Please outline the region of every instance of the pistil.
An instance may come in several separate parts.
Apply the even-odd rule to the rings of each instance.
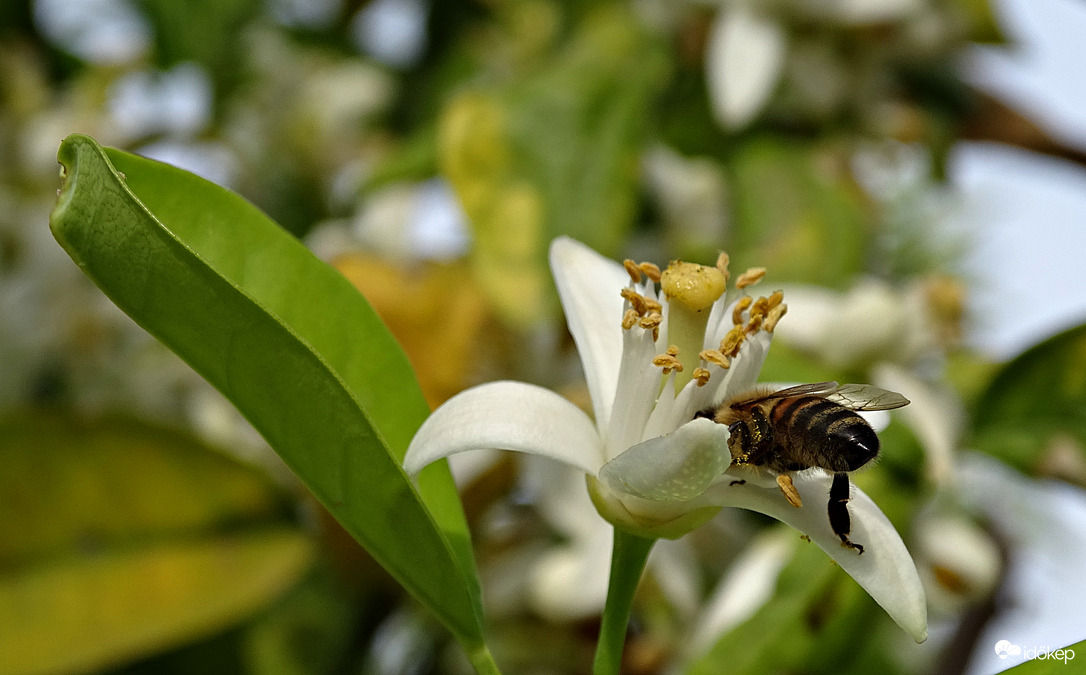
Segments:
[[[712,305],[725,293],[726,279],[724,271],[718,267],[709,267],[687,262],[676,261],[671,263],[661,274],[660,287],[668,301],[667,335],[669,343],[677,348],[675,356],[684,368],[676,369],[675,382],[676,390],[680,390],[695,375]]]

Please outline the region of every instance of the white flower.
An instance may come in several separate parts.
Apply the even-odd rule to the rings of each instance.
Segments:
[[[586,474],[589,493],[601,515],[617,527],[646,538],[679,537],[710,518],[726,505],[763,512],[807,534],[882,605],[893,619],[919,641],[926,637],[926,604],[913,561],[893,526],[867,496],[854,487],[848,508],[852,518],[852,539],[864,545],[864,554],[843,547],[831,528],[825,508],[831,477],[818,468],[794,474],[794,485],[806,507],[795,508],[783,497],[773,476],[759,476],[746,469],[731,466],[727,426],[694,415],[754,386],[775,327],[785,310],[780,292],[755,300],[745,295],[729,306],[726,300],[726,255],[712,268],[674,262],[663,274],[661,294],[655,288],[661,274],[649,265],[615,264],[569,238],[559,238],[551,245],[551,265],[567,321],[580,354],[596,420],[554,392],[529,384],[507,381],[489,383],[463,392],[442,405],[421,427],[405,455],[404,470],[413,475],[434,460],[467,450],[494,448],[537,454],[577,468]],[[758,282],[765,270],[756,268],[737,277],[735,288],[742,290]]]

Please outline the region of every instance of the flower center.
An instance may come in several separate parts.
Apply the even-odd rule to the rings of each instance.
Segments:
[[[714,365],[722,369],[729,368],[745,340],[763,330],[771,334],[787,309],[781,291],[755,299],[746,294],[736,302],[731,313],[732,328],[726,333],[716,349],[703,349],[708,333],[716,334],[720,319],[709,325],[714,307],[726,292],[729,277],[727,253],[721,253],[714,267],[674,260],[663,272],[653,264],[624,261],[624,266],[631,279],[631,286],[622,289],[621,294],[628,304],[622,320],[622,329],[629,330],[636,326],[652,331],[653,342],[660,340],[660,328],[665,319],[664,306],[656,298],[655,283],[659,284],[660,290],[667,301],[667,349],[652,358],[652,364],[660,368],[665,376],[674,373],[674,385],[677,393],[692,379],[700,386],[708,383],[711,373],[707,366]],[[742,291],[760,282],[767,272],[764,267],[755,267],[743,272],[735,281],[736,290]]]

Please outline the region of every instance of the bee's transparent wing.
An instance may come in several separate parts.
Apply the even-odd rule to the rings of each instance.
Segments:
[[[909,404],[909,400],[900,394],[871,385],[863,384],[844,384],[826,396],[826,398],[846,408],[856,411],[890,410],[902,407]]]
[[[840,389],[838,383],[833,381],[803,384],[777,390],[765,391],[758,391],[742,398],[732,400],[731,407],[740,408],[753,405],[762,401],[801,396],[822,396],[830,394]]]

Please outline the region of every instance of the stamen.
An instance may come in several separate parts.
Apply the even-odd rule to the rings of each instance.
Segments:
[[[756,317],[764,317],[768,309],[769,300],[764,297],[760,297],[752,303],[749,313],[749,315],[752,319]]]
[[[623,288],[620,292],[621,296],[628,301],[639,316],[644,316],[647,310],[646,299],[635,291],[629,288]]]
[[[659,312],[651,312],[638,320],[638,325],[642,328],[655,330],[661,325],[663,318]]]
[[[740,346],[745,338],[744,328],[740,325],[736,325],[727,333],[721,342],[719,350],[723,355],[730,357],[735,357],[738,352]]]
[[[708,382],[710,378],[710,370],[700,366],[695,368],[691,376],[699,387],[705,386]]]
[[[718,366],[723,369],[728,369],[730,366],[730,359],[717,350],[709,349],[711,350],[704,350],[699,353],[699,358],[707,362]]]
[[[626,259],[622,262],[624,267],[634,284],[640,283],[642,279],[642,275],[636,263],[630,259]]]
[[[782,303],[772,308],[769,312],[764,322],[763,329],[770,333],[773,333],[778,322],[787,312],[787,305]]]
[[[762,327],[764,319],[764,314],[757,314],[752,316],[745,328],[745,332],[752,335],[758,332]]]
[[[744,296],[737,301],[732,313],[732,324],[737,326],[743,324],[744,322],[742,315],[752,304],[753,300],[750,296]]]
[[[764,322],[767,315],[769,300],[764,297],[760,297],[752,303],[748,314],[750,318],[744,330],[749,334],[753,334],[760,330]]]
[[[643,262],[638,265],[638,267],[641,273],[655,283],[659,283],[661,280],[661,270],[656,264],[649,262]]]
[[[623,329],[631,329],[638,321],[639,316],[636,311],[632,308],[628,308],[624,313],[621,324]]]
[[[766,267],[754,267],[748,269],[739,276],[736,282],[736,289],[743,289],[759,282],[766,274]]]
[[[673,371],[682,373],[683,369],[683,365],[678,357],[679,349],[676,345],[670,345],[664,354],[657,355],[652,360],[652,364],[662,368],[665,375]]]
[[[770,295],[768,299],[768,309],[772,309],[781,304],[783,300],[783,291],[777,290]]]
[[[730,257],[725,251],[721,251],[718,256],[716,263],[716,268],[721,271],[725,281],[725,285],[729,281],[730,275],[728,267],[730,262]]]

